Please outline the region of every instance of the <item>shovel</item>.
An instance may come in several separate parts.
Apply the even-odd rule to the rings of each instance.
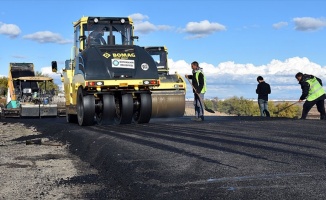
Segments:
[[[186,77],[188,81],[194,90],[196,94],[200,99],[201,102],[203,102],[205,110],[206,110],[207,112],[214,113],[216,112],[211,109],[207,107],[207,106],[201,97],[197,92],[196,90],[190,81],[188,77]]]

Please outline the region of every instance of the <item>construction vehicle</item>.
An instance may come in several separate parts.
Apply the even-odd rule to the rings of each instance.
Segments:
[[[7,103],[5,107],[2,111],[2,115],[5,117],[35,117],[56,116],[58,115],[57,108],[57,104],[53,102],[54,91],[47,90],[47,83],[48,83],[54,80],[51,77],[35,76],[34,67],[34,63],[10,63],[9,66],[8,84]],[[43,89],[40,85],[44,85]]]
[[[176,71],[173,75],[169,73],[168,60],[168,49],[164,46],[149,46],[144,48],[153,58],[156,64],[158,69],[158,73],[160,81],[160,85],[155,87],[151,90],[152,94],[152,117],[182,117],[185,112],[185,104],[186,86],[186,82]]]
[[[66,61],[65,67],[62,73],[62,80],[64,84],[66,113],[67,122],[71,123],[78,122],[79,125],[86,126],[96,124],[119,124],[140,123],[147,123],[151,120],[152,108],[151,89],[159,85],[158,71],[153,58],[141,47],[134,44],[134,40],[139,38],[133,35],[133,23],[131,18],[127,17],[83,17],[73,23],[74,29],[74,42],[70,60]],[[57,72],[57,62],[52,60],[52,71]]]

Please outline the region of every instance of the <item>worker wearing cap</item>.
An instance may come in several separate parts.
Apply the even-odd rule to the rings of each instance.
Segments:
[[[301,119],[306,119],[308,113],[315,104],[320,115],[320,119],[326,119],[324,101],[326,97],[325,92],[325,91],[322,86],[322,82],[319,78],[312,75],[304,74],[300,72],[298,72],[295,76],[301,86],[302,91],[302,95],[300,97],[299,102],[301,102],[306,99],[305,104],[304,102],[303,107]]]
[[[271,89],[269,84],[265,82],[262,76],[258,76],[257,79],[258,84],[257,87],[256,92],[258,95],[258,104],[260,109],[260,113],[262,117],[267,116],[265,117],[270,117],[270,114],[268,110],[268,96],[271,92]]]
[[[198,121],[204,121],[204,105],[203,98],[204,100],[204,95],[207,89],[206,88],[206,79],[202,71],[202,68],[200,68],[198,63],[199,62],[195,61],[191,63],[192,73],[194,74],[190,75],[185,75],[186,78],[192,79],[192,83],[194,95],[194,100],[195,116],[197,116],[191,120]]]

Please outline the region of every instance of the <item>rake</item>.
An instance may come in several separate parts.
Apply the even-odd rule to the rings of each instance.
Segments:
[[[186,77],[188,81],[192,87],[195,92],[195,94],[199,97],[201,102],[203,102],[205,110],[208,112],[213,113],[214,113],[216,112],[211,109],[207,107],[207,106],[201,97],[197,92],[196,90],[190,81],[188,77]]]
[[[298,103],[300,101],[297,101],[289,105],[274,113],[274,114],[278,114],[277,115],[281,112],[285,110]]]

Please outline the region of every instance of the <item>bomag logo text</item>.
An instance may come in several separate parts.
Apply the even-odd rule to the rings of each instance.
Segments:
[[[113,57],[116,58],[123,58],[136,57],[134,53],[112,53]]]

